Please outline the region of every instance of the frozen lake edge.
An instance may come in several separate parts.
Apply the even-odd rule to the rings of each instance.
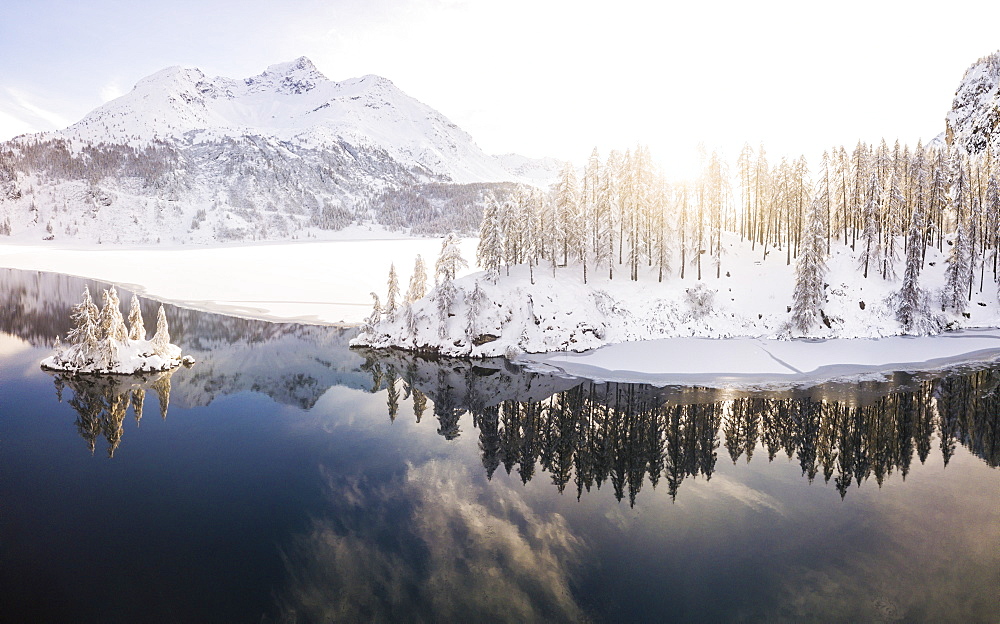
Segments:
[[[878,338],[851,338],[782,340],[755,338],[718,338],[684,337],[611,344],[586,352],[555,352],[519,355],[515,362],[537,372],[553,372],[601,381],[644,383],[658,386],[675,385],[695,385],[715,387],[770,386],[799,386],[849,378],[868,378],[898,371],[912,372],[941,370],[965,364],[989,363],[1000,357],[1000,328],[958,330],[931,336],[894,336]]]

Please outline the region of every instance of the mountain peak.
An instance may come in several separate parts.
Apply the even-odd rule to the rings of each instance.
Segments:
[[[289,94],[300,94],[311,90],[321,83],[330,80],[317,69],[309,58],[302,56],[295,60],[271,65],[261,74],[245,79],[244,83],[251,88],[251,92],[273,89],[279,92]]]

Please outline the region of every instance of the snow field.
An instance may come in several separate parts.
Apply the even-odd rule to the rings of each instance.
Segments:
[[[428,268],[428,280],[441,246],[441,239],[393,239],[217,246],[186,245],[169,248],[107,248],[98,246],[32,245],[0,244],[0,267],[55,272],[127,285],[154,299],[196,309],[265,320],[298,321],[323,324],[357,324],[370,313],[373,289],[383,298],[390,265],[393,261],[404,285],[409,279],[416,255],[421,253]],[[474,258],[476,239],[462,241],[462,253],[467,259]]]

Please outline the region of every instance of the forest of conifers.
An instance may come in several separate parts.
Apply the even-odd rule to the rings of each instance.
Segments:
[[[824,153],[817,169],[811,174],[804,157],[770,162],[764,150],[744,146],[734,170],[715,153],[702,157],[702,173],[694,180],[674,184],[656,170],[648,148],[641,147],[622,153],[613,150],[602,163],[595,148],[579,181],[571,165],[566,167],[550,193],[524,189],[499,199],[488,196],[480,232],[479,262],[495,278],[503,267],[518,264],[557,266],[578,264],[584,280],[594,273],[639,280],[640,267],[651,267],[661,281],[673,275],[683,279],[717,277],[724,273],[723,232],[732,232],[766,258],[770,253],[783,256],[787,264],[796,263],[794,324],[804,331],[819,319],[826,259],[834,245],[847,245],[858,255],[858,274],[871,279],[902,280],[896,305],[899,322],[910,332],[931,329],[931,304],[962,313],[973,292],[996,280],[1000,200],[997,157],[987,150],[972,157],[954,148],[893,145],[882,142],[876,147],[859,142],[851,153],[841,146]],[[931,246],[948,253],[947,284],[939,300],[920,287],[919,276]]]

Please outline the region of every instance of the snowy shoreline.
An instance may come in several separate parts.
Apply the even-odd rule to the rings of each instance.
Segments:
[[[950,314],[949,323],[974,326],[929,337],[903,337],[882,301],[895,287],[892,281],[848,279],[857,259],[845,253],[832,261],[827,309],[835,329],[822,328],[824,341],[779,339],[791,293],[775,286],[791,270],[782,259],[743,263],[745,268],[718,279],[657,281],[652,275],[635,282],[594,277],[588,285],[566,275],[553,280],[551,269],[536,267],[532,285],[527,267],[516,267],[496,285],[467,269],[454,283],[466,291],[478,281],[494,304],[476,319],[475,336],[494,334],[498,339],[468,348],[471,342],[440,339],[433,301],[417,316],[428,351],[461,357],[507,355],[506,346],[524,344],[509,355],[533,369],[606,380],[672,384],[790,383],[890,371],[939,369],[968,362],[987,362],[1000,355],[1000,329],[976,329],[1000,326],[1000,313],[993,290],[975,296],[970,319]],[[357,323],[371,309],[366,290],[381,280],[393,261],[404,279],[415,252],[433,259],[441,239],[392,240],[176,249],[98,249],[0,245],[0,265],[25,270],[44,270],[132,284],[156,298],[215,313],[274,321],[334,324],[339,316],[347,324]],[[688,291],[700,283],[715,292],[714,312],[704,317],[695,312]],[[457,305],[448,336],[467,336],[466,310]],[[341,294],[350,297],[353,314],[341,316],[328,301]],[[940,269],[926,271],[932,289],[943,281]],[[469,258],[476,239],[462,240],[463,254]],[[928,259],[941,267],[940,258],[930,249]],[[747,252],[735,243],[731,254],[740,256]]]
[[[784,340],[752,338],[672,338],[613,344],[581,353],[559,352],[519,355],[514,361],[532,371],[554,373],[609,382],[647,383],[652,385],[755,386],[812,384],[847,378],[866,378],[896,372],[936,371],[968,364],[987,364],[1000,359],[1000,327],[951,331],[932,336],[893,336],[871,339],[862,338],[804,339]]]

